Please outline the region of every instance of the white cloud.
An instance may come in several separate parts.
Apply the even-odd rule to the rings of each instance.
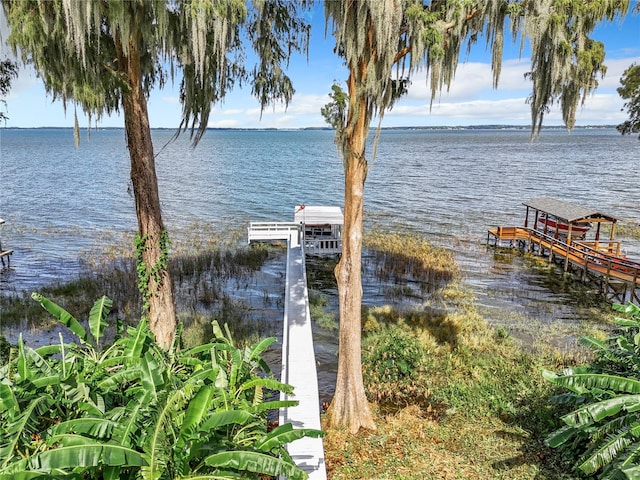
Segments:
[[[217,119],[212,121],[210,120],[208,124],[208,128],[241,128],[245,125],[242,125],[240,120],[232,119],[225,119],[219,120]]]
[[[217,113],[217,114],[230,116],[233,115],[240,115],[244,113],[244,111],[245,110],[236,108],[237,109],[220,109]]]
[[[640,63],[640,57],[632,57],[630,58],[617,59],[609,60],[605,60],[605,64],[607,67],[607,72],[604,78],[599,80],[599,86],[598,90],[609,88],[615,89],[620,86],[620,79],[625,70],[633,63]]]

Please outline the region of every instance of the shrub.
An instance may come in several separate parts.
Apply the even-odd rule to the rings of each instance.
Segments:
[[[363,376],[369,398],[386,406],[394,406],[401,408],[410,404],[425,405],[430,393],[425,389],[426,357],[425,350],[418,340],[409,332],[396,326],[389,326],[367,336],[363,343]]]

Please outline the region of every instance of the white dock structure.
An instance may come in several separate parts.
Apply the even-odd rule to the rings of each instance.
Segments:
[[[248,243],[255,241],[269,241],[276,240],[289,241],[289,246],[298,246],[300,243],[301,229],[301,225],[291,222],[251,222],[248,231]]]
[[[321,429],[320,418],[320,407],[316,365],[309,308],[304,251],[302,244],[294,247],[289,246],[287,254],[284,323],[282,353],[282,368],[281,381],[294,386],[294,396],[290,399],[284,392],[280,399],[287,400],[292,399],[299,402],[297,406],[280,410],[279,424],[291,423],[296,428],[306,428]],[[322,438],[302,438],[289,444],[287,449],[296,465],[307,472],[311,480],[327,480]]]
[[[297,406],[280,410],[279,424],[291,423],[296,428],[304,428],[321,429],[320,418],[320,406],[316,365],[309,308],[303,236],[303,225],[298,223],[276,222],[251,222],[248,231],[249,242],[281,240],[288,242],[286,270],[281,381],[294,387],[294,396],[281,393],[281,400],[297,400]],[[293,442],[287,446],[287,450],[297,466],[304,470],[311,480],[326,480],[327,476],[322,438],[303,438]]]

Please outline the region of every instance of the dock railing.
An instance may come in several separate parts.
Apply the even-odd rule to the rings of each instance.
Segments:
[[[301,225],[293,222],[250,222],[248,229],[248,243],[255,241],[284,240],[289,240],[292,247],[300,245]]]
[[[640,305],[640,263],[620,255],[620,242],[614,241],[598,241],[570,240],[564,237],[556,237],[528,227],[495,227],[488,230],[487,243],[491,244],[492,237],[496,246],[500,246],[504,242],[508,242],[511,247],[517,247],[523,250],[535,252],[539,255],[548,257],[549,261],[556,260],[562,260],[564,271],[572,270],[584,280],[589,278],[595,282],[606,295],[611,294],[621,302],[628,300]]]

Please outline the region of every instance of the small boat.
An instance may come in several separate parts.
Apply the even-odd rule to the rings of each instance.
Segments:
[[[569,226],[567,223],[559,222],[552,216],[542,217],[537,219],[537,229],[543,231],[550,233],[555,233],[557,229],[559,235],[567,237],[569,233]],[[583,238],[591,227],[591,224],[588,223],[584,224],[571,224],[571,236],[577,238]]]

